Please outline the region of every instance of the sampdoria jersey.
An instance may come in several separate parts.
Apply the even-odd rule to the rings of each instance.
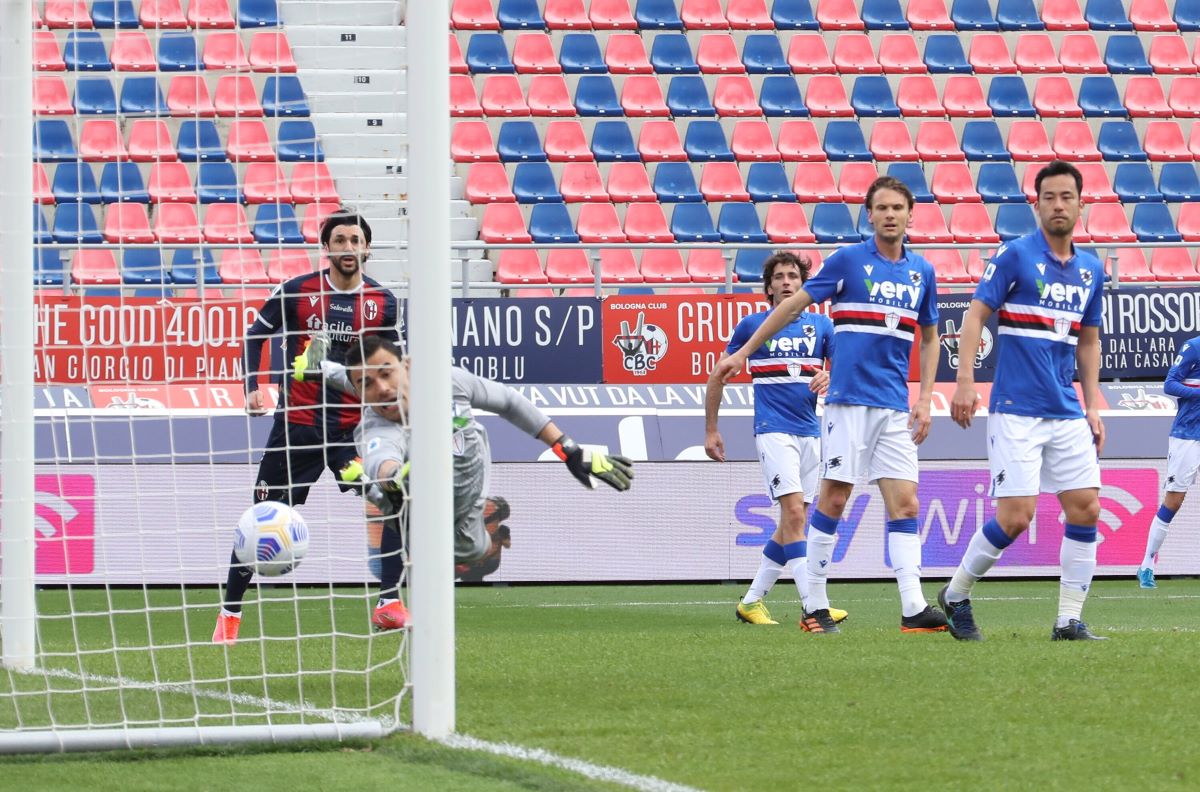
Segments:
[[[834,327],[828,316],[810,312],[804,312],[750,355],[748,361],[754,392],[754,430],[756,435],[775,432],[801,436],[819,437],[820,429],[815,412],[817,397],[808,387],[812,377],[822,367],[824,360],[832,358]],[[726,352],[735,352],[743,346],[769,315],[769,311],[746,316],[736,325]]]
[[[880,407],[907,412],[909,408],[908,373],[911,348],[919,326],[936,325],[938,320],[936,296],[937,289],[933,268],[925,258],[904,248],[900,261],[894,262],[882,256],[873,238],[864,242],[843,247],[830,256],[817,274],[801,287],[817,303],[832,299],[831,316],[835,330],[837,354],[833,361],[826,403]]]
[[[1189,340],[1184,344],[1167,374],[1164,384],[1165,393],[1178,398],[1178,410],[1171,429],[1170,437],[1191,440],[1200,440],[1200,337]]]
[[[1055,257],[1040,230],[1000,246],[983,274],[974,296],[998,314],[997,362],[988,411],[1054,419],[1078,418],[1084,416],[1073,384],[1076,368],[1075,356],[1081,327],[1101,325],[1103,266],[1095,256],[1077,250],[1065,264]]]
[[[261,348],[267,337],[283,332],[285,369],[301,353],[314,333],[325,330],[330,340],[328,360],[343,362],[351,344],[363,331],[374,332],[398,342],[397,301],[393,294],[366,276],[360,288],[346,292],[335,290],[328,278],[328,269],[296,277],[283,283],[267,298],[254,323],[247,329],[244,350],[247,392],[256,389]],[[328,432],[346,432],[358,424],[361,404],[356,396],[329,387],[321,382],[295,382],[285,370],[280,378],[281,405],[289,423],[313,426],[324,425]]]

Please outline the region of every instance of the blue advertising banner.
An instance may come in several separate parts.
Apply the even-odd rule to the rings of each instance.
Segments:
[[[1118,290],[1106,292],[1103,323],[1101,329],[1101,378],[1162,380],[1183,343],[1200,334],[1200,290],[1195,287],[1177,288],[1153,287],[1123,287]]]
[[[460,299],[453,300],[453,363],[477,375],[506,383],[558,383],[567,384],[598,383],[602,381],[602,355],[603,343],[598,301],[589,298],[520,299],[492,298]]]
[[[941,348],[936,379],[939,382],[954,382],[962,351],[959,345],[959,334],[963,325],[963,320],[972,299],[971,294],[958,293],[954,294],[939,294],[938,299],[939,322],[938,326]],[[995,344],[997,328],[997,319],[994,313],[985,325],[978,347],[974,354],[975,378],[976,382],[989,382],[993,380],[995,364]]]

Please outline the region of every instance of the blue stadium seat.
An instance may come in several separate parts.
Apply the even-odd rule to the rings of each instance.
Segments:
[[[111,71],[113,67],[106,52],[104,43],[99,32],[95,31],[83,31],[73,30],[68,33],[63,48],[63,59],[68,70],[79,71]]]
[[[1038,229],[1037,220],[1032,207],[1027,203],[1022,204],[1002,204],[998,206],[995,217],[994,226],[1002,241],[1008,241],[1033,232]]]
[[[171,276],[173,282],[180,285],[200,285],[209,284],[214,285],[222,283],[211,249],[184,248],[175,250],[172,257]]]
[[[686,162],[662,162],[657,165],[653,181],[653,189],[661,203],[703,202],[703,197],[698,188],[690,163]]]
[[[993,14],[987,0],[953,0],[950,15],[952,21],[958,31],[996,31],[1000,29],[999,24]]]
[[[813,13],[810,0],[776,0],[771,6],[771,15],[777,29],[782,30],[819,30],[819,25]]]
[[[791,75],[772,75],[764,78],[761,86],[759,100],[764,116],[771,117],[808,117],[810,112],[802,97],[796,78]]]
[[[74,105],[76,113],[82,115],[114,115],[117,110],[116,95],[111,81],[105,77],[89,77],[77,79],[75,89]]]
[[[1193,4],[1181,2],[1176,2],[1174,14],[1173,18],[1181,32],[1195,32],[1200,31],[1200,6]]]
[[[1084,14],[1085,20],[1092,30],[1111,31],[1133,31],[1134,27],[1127,15],[1122,0],[1087,0],[1086,8]]]
[[[573,32],[563,35],[559,56],[560,65],[564,74],[600,74],[607,73],[608,68],[595,35],[588,33]]]
[[[617,290],[618,296],[648,296],[656,294],[655,288],[648,286],[620,286]]]
[[[753,203],[736,202],[723,204],[718,216],[717,230],[723,242],[767,243],[769,239],[758,218],[757,209]]]
[[[1148,156],[1142,147],[1136,130],[1131,121],[1106,121],[1101,124],[1099,133],[1097,137],[1097,147],[1106,161],[1120,161],[1143,162],[1148,161]]]
[[[1028,201],[1019,182],[1015,171],[1011,164],[1004,162],[989,162],[980,165],[977,180],[977,190],[985,203],[1023,203]]]
[[[1078,102],[1085,117],[1125,117],[1127,112],[1118,92],[1116,85],[1112,77],[1107,75],[1089,75],[1083,77],[1081,81],[1078,95]]]
[[[298,76],[292,75],[270,75],[265,81],[261,101],[264,115],[268,117],[306,117],[310,115],[309,106]]]
[[[861,11],[861,18],[867,30],[907,30],[910,26],[901,8],[899,0],[863,0]]]
[[[280,27],[283,23],[278,9],[277,0],[237,0],[237,25],[242,28],[265,27]]]
[[[530,121],[506,121],[501,126],[497,138],[496,148],[502,162],[545,162],[547,158],[535,124]]]
[[[1044,30],[1045,26],[1035,6],[1034,0],[998,0],[996,10],[996,20],[1001,31],[1037,31]]]
[[[553,204],[542,204],[534,206],[530,215],[528,230],[534,242],[547,243],[577,243],[581,240],[574,230],[573,225],[565,204],[557,203]]]
[[[52,192],[57,203],[75,202],[96,203],[101,203],[101,198],[95,177],[90,165],[84,162],[60,163],[56,169],[52,183]]]
[[[32,204],[34,233],[33,235],[35,244],[48,244],[54,241],[43,210],[40,204]]]
[[[661,74],[698,74],[700,71],[685,34],[659,34],[654,39],[650,54],[650,63],[655,72]]]
[[[322,162],[325,158],[322,145],[316,134],[312,121],[302,120],[286,120],[279,123],[277,135],[277,156],[280,161],[287,162],[307,161],[314,162]]]
[[[244,199],[238,184],[237,172],[233,164],[225,162],[203,162],[196,168],[196,192],[198,201],[202,204],[219,203],[242,203]]]
[[[1175,226],[1171,216],[1169,208],[1166,203],[1158,202],[1138,203],[1134,209],[1131,222],[1131,228],[1140,242],[1182,242],[1183,238]]]
[[[120,202],[149,203],[150,198],[137,163],[124,161],[105,163],[101,172],[100,185],[100,193],[101,201],[106,204]]]
[[[224,145],[213,121],[205,120],[188,119],[181,122],[177,136],[176,147],[180,161],[185,162],[222,162],[226,160]]]
[[[864,204],[858,207],[856,226],[856,233],[864,240],[874,236],[874,229],[869,221],[867,208]]]
[[[66,202],[58,204],[52,230],[53,241],[60,243],[100,244],[105,240],[98,228],[96,218],[91,205],[87,203]]]
[[[1156,188],[1154,178],[1149,165],[1145,163],[1130,162],[1117,165],[1113,176],[1112,187],[1121,201],[1126,203],[1139,202],[1162,202],[1163,194]]]
[[[747,73],[754,74],[790,74],[791,69],[783,52],[779,36],[773,32],[765,34],[752,34],[747,36],[744,43],[742,58]]]
[[[194,71],[204,68],[195,36],[191,33],[163,32],[159,40],[157,56],[160,71]]]
[[[164,268],[159,249],[127,249],[122,253],[121,268],[122,282],[126,284],[161,285],[173,283],[171,273]]]
[[[518,203],[542,203],[563,202],[563,197],[557,187],[554,175],[549,164],[541,161],[517,164],[513,174],[512,189]]]
[[[671,78],[666,97],[666,102],[671,113],[674,117],[699,116],[709,117],[716,116],[716,110],[712,103],[702,77],[695,75],[679,75]],[[766,80],[781,79],[777,77],[767,77],[764,81],[764,86]]]
[[[1161,167],[1159,178],[1159,189],[1163,195],[1163,199],[1168,202],[1189,202],[1200,201],[1200,179],[1193,164],[1184,162],[1164,163]]]
[[[645,30],[684,30],[684,24],[681,19],[674,0],[638,0],[635,12],[635,19],[640,29]]]
[[[499,73],[510,74],[515,73],[516,69],[511,59],[502,34],[497,33],[476,32],[470,36],[465,58],[468,68],[473,73]]]
[[[628,124],[622,120],[597,121],[593,130],[591,145],[594,157],[599,162],[626,161],[640,161],[640,155]]]
[[[992,78],[987,97],[987,102],[994,115],[1004,117],[1034,117],[1036,113],[1035,108],[1031,104],[1024,77],[1017,75],[997,75]]]
[[[764,249],[739,249],[736,253],[734,260],[734,273],[739,281],[751,283],[762,283],[763,267],[767,258],[771,255],[772,251]],[[757,293],[758,289],[752,290]]]
[[[916,202],[925,203],[931,203],[937,200],[928,187],[922,166],[916,162],[895,162],[890,164],[887,170],[887,175],[899,180],[908,186],[913,195]]]
[[[862,75],[855,79],[850,99],[851,104],[857,117],[899,117],[901,112],[893,97],[886,75]]]
[[[508,30],[541,30],[545,28],[545,23],[538,6],[537,0],[500,0],[496,12],[501,29]]]
[[[64,266],[58,250],[50,248],[35,248],[34,253],[34,282],[36,286],[62,286],[64,282]]]
[[[268,243],[299,244],[305,241],[295,214],[294,207],[290,204],[267,203],[259,205],[253,225],[253,236],[257,242]]]
[[[623,110],[618,99],[614,85],[610,77],[606,75],[585,75],[580,77],[577,85],[574,103],[579,116],[623,116]]]
[[[864,138],[861,124],[857,121],[843,120],[832,120],[827,123],[822,144],[829,161],[858,161],[869,160],[873,158]]]
[[[798,198],[791,189],[790,182],[783,164],[778,162],[757,162],[750,165],[746,179],[746,187],[752,202],[795,202]]]
[[[150,115],[157,116],[168,115],[170,111],[163,97],[157,78],[152,76],[125,77],[121,90],[120,99],[120,112],[125,115]]]
[[[841,243],[861,241],[861,236],[850,213],[848,205],[841,203],[820,203],[815,205],[812,213],[810,228],[818,243]]]
[[[958,34],[935,34],[929,36],[926,42],[923,54],[923,59],[929,72],[934,74],[945,73],[971,73],[973,69],[967,59]]]
[[[57,119],[51,119],[45,120],[35,119],[33,126],[33,156],[35,160],[43,163],[73,161],[78,157],[71,131],[65,120]]]
[[[1139,36],[1135,34],[1109,36],[1104,52],[1104,61],[1110,73],[1119,74],[1151,74],[1153,70],[1148,60]]]
[[[691,122],[688,126],[684,142],[684,148],[689,160],[694,161],[734,161],[735,157],[726,139],[719,121],[700,120]]]
[[[714,225],[707,204],[685,204],[677,204],[671,214],[670,229],[676,240],[683,242],[718,242],[722,240]]]
[[[94,27],[98,29],[135,29],[141,27],[137,11],[134,6],[132,0],[94,0],[91,10],[91,14]]]
[[[989,120],[970,120],[964,124],[961,136],[961,147],[968,161],[1011,161],[1011,155],[1004,143],[999,127],[995,121]]]

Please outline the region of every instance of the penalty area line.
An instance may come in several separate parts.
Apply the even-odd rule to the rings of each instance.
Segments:
[[[495,603],[479,604],[458,604],[457,608],[470,610],[527,609],[567,609],[665,607],[731,607],[737,603],[737,597],[725,600],[660,601],[554,602],[499,604]],[[1192,594],[1120,594],[1110,595],[1097,594],[1088,596],[1088,600],[1200,600],[1200,595]],[[1017,602],[1022,601],[1042,601],[1057,600],[1057,594],[1032,596],[974,596],[971,601]],[[879,601],[885,597],[864,598],[838,598],[839,604],[859,604]],[[779,604],[800,605],[798,600],[780,598],[774,601]]]

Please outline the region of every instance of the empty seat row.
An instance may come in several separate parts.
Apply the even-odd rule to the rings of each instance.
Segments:
[[[109,119],[87,119],[78,126],[78,144],[66,120],[45,119],[34,122],[34,160],[47,163],[81,160],[88,162],[130,161],[135,162],[220,162],[228,160],[236,162],[269,161],[277,159],[284,162],[322,162],[324,153],[312,122],[304,120],[280,120],[273,137],[265,122],[253,120],[233,120],[223,137],[213,121],[191,119],[180,121],[174,142],[165,121],[158,119],[136,119],[129,123],[127,136],[122,134],[118,121]]]
[[[43,248],[38,251],[37,284],[45,286],[61,286],[68,282],[81,286],[112,286],[120,284],[148,286],[215,286],[223,284],[267,285],[281,282],[315,270],[310,251],[292,248],[261,251],[252,248],[217,250],[218,265],[211,250],[180,249],[175,252],[171,266],[165,266],[160,251],[152,249],[131,249],[120,251],[119,259],[112,249],[85,249],[75,252],[67,268],[57,250]],[[135,290],[133,296],[143,296]],[[99,294],[88,290],[89,295]]]
[[[725,281],[727,265],[722,251],[713,249],[636,251],[625,249],[606,249],[598,252],[596,264],[601,274],[601,283],[608,284],[652,283],[715,283]],[[588,252],[582,249],[559,249],[546,252],[544,265],[537,250],[506,250],[499,254],[496,266],[496,281],[507,284],[581,284],[594,282],[595,274]]]
[[[57,75],[41,74],[33,79],[33,108],[36,115],[155,115],[185,117],[306,117],[311,113],[298,77],[292,75],[266,76],[260,96],[251,78],[245,75],[226,75],[215,79],[215,89],[210,93],[208,81],[201,75],[179,74],[170,78],[165,98],[159,80],[153,76],[126,77],[121,85],[119,101],[112,81],[106,77],[81,77],[76,80],[74,96],[70,95],[66,81]]]
[[[100,33],[95,31],[70,31],[62,47],[53,31],[35,31],[33,45],[34,67],[40,71],[195,71],[199,69],[291,73],[297,70],[286,36],[282,31],[261,31],[254,34],[248,52],[238,32],[216,32],[206,35],[202,48],[195,35],[188,33],[166,33],[160,36],[156,50],[143,30],[123,30],[116,33],[110,49],[106,49]]]
[[[204,29],[278,27],[282,24],[276,0],[190,0],[185,14],[182,0],[143,0],[135,7],[133,0],[93,0],[90,4],[82,0],[45,0],[44,11],[39,0],[34,0],[34,25],[54,29],[130,28],[175,29]]]

